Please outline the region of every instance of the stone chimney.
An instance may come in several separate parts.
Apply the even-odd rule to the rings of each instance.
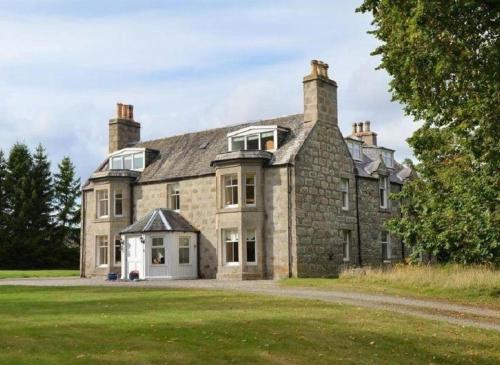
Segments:
[[[133,105],[129,105],[120,103],[117,103],[117,113],[116,117],[109,120],[109,154],[126,147],[133,143],[140,141],[140,123],[134,121],[133,112]]]
[[[352,132],[351,137],[357,137],[363,141],[366,145],[377,146],[377,134],[370,129],[370,121],[364,121],[366,122],[354,123],[353,124],[353,128]]]
[[[303,78],[304,100],[304,122],[308,123],[320,121],[334,125],[338,125],[337,118],[337,85],[335,81],[328,78],[328,64],[315,60],[311,60],[311,73]]]

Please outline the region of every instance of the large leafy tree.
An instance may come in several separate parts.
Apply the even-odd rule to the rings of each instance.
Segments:
[[[406,184],[399,197],[402,207],[402,218],[391,223],[392,230],[400,234],[417,254],[424,251],[430,252],[441,259],[467,263],[474,262],[499,262],[500,242],[498,204],[499,200],[500,110],[500,3],[496,1],[481,1],[365,0],[359,10],[372,13],[375,28],[372,32],[382,43],[373,53],[382,57],[380,67],[391,75],[390,87],[394,100],[401,102],[407,113],[424,123],[408,141],[419,163],[414,166],[419,177]]]
[[[0,149],[0,264],[3,256],[5,258],[5,244],[8,240],[7,233],[7,208],[5,188],[5,181],[7,170],[6,162],[3,151]]]
[[[54,186],[55,190],[55,219],[57,240],[63,245],[64,251],[72,257],[78,259],[78,255],[75,255],[66,249],[77,249],[80,237],[80,208],[79,204],[80,192],[80,179],[76,177],[75,168],[69,157],[64,157],[58,167],[59,171],[56,173],[54,178],[55,182]]]

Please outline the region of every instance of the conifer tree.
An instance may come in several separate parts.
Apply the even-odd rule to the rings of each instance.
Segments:
[[[37,146],[33,158],[33,167],[32,174],[33,182],[32,189],[33,206],[31,218],[32,224],[31,234],[32,238],[31,242],[34,248],[36,262],[31,263],[35,266],[40,267],[45,267],[57,265],[56,258],[54,255],[54,244],[58,242],[51,239],[52,232],[51,215],[53,207],[53,185],[49,162],[45,150],[41,144]]]
[[[32,268],[33,256],[33,244],[31,230],[33,224],[32,220],[33,202],[33,183],[32,176],[33,162],[32,157],[26,145],[17,142],[12,148],[10,152],[7,164],[7,172],[5,180],[6,208],[7,217],[6,222],[8,240],[4,243],[5,255],[2,264],[4,268]]]
[[[55,219],[57,239],[65,247],[74,250],[78,247],[80,236],[80,208],[79,204],[80,190],[80,179],[75,177],[75,168],[69,157],[64,157],[58,166],[59,172],[54,175],[55,207]],[[72,253],[74,257],[73,261],[77,260],[79,256]]]

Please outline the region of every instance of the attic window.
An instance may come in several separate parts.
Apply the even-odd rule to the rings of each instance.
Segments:
[[[387,166],[385,167],[392,168],[393,166],[393,152],[389,150],[383,150],[382,152],[382,156],[384,163]]]
[[[347,140],[347,145],[353,159],[360,161],[362,160],[361,145],[361,143],[349,140],[348,142]]]
[[[275,125],[273,126],[251,126],[228,134],[228,151],[253,150],[258,150],[275,151],[278,147],[278,141],[280,136],[288,131],[286,128],[282,128]]]
[[[126,170],[143,171],[145,164],[145,149],[135,148],[125,148],[110,155],[109,158],[110,161],[109,166],[109,170]]]

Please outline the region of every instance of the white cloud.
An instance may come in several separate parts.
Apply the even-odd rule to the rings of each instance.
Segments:
[[[370,22],[369,16],[353,13],[358,2],[287,1],[270,3],[266,2],[231,3],[188,8],[163,6],[156,8],[124,9],[99,13],[98,7],[85,16],[76,12],[33,11],[22,13],[15,9],[0,19],[0,129],[0,148],[7,149],[18,139],[33,146],[40,141],[46,146],[55,164],[64,155],[71,155],[84,179],[104,157],[107,147],[107,120],[113,115],[115,101],[134,103],[137,118],[142,124],[143,139],[148,139],[244,121],[302,112],[302,76],[309,72],[309,59],[318,58],[330,63],[330,74],[339,84],[339,112],[341,129],[347,134],[353,121],[369,119],[384,145],[401,149],[401,158],[409,154],[404,141],[415,127],[403,114],[399,105],[390,102],[386,73],[374,70],[378,60],[369,55],[377,43],[366,31]],[[66,3],[54,1],[50,5]]]

